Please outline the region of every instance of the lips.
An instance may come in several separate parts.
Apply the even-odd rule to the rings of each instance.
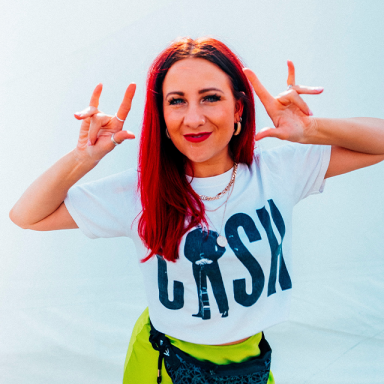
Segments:
[[[188,141],[193,142],[201,142],[206,140],[212,133],[213,132],[200,132],[202,133],[194,134],[188,134],[184,135],[185,139]]]

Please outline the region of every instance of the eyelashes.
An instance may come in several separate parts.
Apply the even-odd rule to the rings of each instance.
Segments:
[[[221,100],[221,96],[216,94],[212,94],[214,95],[209,95],[205,96],[202,100],[205,102],[216,102]],[[172,97],[168,102],[169,105],[180,105],[184,103],[186,101],[182,98]]]
[[[178,105],[182,103],[183,101],[183,99],[179,98],[173,98],[175,97],[172,98],[168,101],[169,105]]]
[[[204,96],[204,100],[213,102],[221,100],[221,96],[220,96],[216,94],[212,94],[214,95],[209,95],[205,97]]]

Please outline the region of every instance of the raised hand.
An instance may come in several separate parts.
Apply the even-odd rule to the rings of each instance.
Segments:
[[[77,150],[81,155],[89,157],[95,160],[99,160],[116,147],[110,138],[114,133],[114,140],[119,144],[128,139],[135,139],[134,133],[127,131],[122,131],[124,122],[130,110],[136,87],[135,83],[131,83],[126,90],[124,97],[116,116],[108,115],[103,113],[98,109],[99,105],[99,101],[102,89],[102,84],[98,84],[93,92],[90,102],[89,107],[74,115],[78,120],[82,120],[77,146]]]
[[[316,123],[315,119],[311,117],[313,115],[308,106],[301,97],[300,94],[319,94],[323,92],[323,88],[295,85],[295,69],[292,62],[288,60],[288,77],[287,81],[288,89],[275,97],[270,94],[262,84],[254,73],[249,69],[245,67],[244,72],[252,85],[257,95],[264,106],[275,127],[276,128],[266,127],[256,134],[255,140],[260,140],[266,137],[273,137],[294,142],[305,143],[312,133],[316,128]]]

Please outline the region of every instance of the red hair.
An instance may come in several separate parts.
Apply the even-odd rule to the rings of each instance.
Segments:
[[[223,43],[213,38],[202,38],[195,40],[187,37],[174,42],[158,55],[148,72],[145,108],[140,143],[138,163],[139,174],[138,187],[141,198],[142,210],[138,227],[139,235],[149,250],[149,255],[141,261],[146,261],[156,254],[161,256],[166,260],[175,262],[178,257],[178,250],[182,236],[192,228],[200,224],[208,227],[205,215],[204,205],[188,181],[185,174],[185,166],[188,159],[176,149],[171,140],[166,137],[166,127],[163,115],[163,98],[162,87],[165,76],[170,68],[175,62],[188,58],[203,58],[216,65],[229,76],[234,96],[237,100],[241,99],[243,103],[242,128],[240,135],[233,136],[229,144],[233,160],[238,163],[251,164],[253,156],[255,129],[255,113],[253,93],[249,83],[242,69],[244,66],[237,56]]]

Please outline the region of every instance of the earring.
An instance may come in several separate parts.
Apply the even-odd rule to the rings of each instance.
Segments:
[[[167,137],[170,139],[170,137],[167,127],[165,131]]]
[[[242,119],[241,116],[239,122],[236,123],[236,128],[234,132],[235,137],[236,136],[240,134],[241,130],[241,123]]]

